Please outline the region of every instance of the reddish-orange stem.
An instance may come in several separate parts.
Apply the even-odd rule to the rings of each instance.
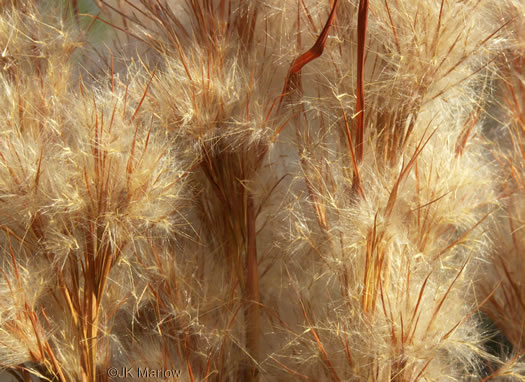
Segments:
[[[356,106],[356,147],[357,161],[361,162],[363,158],[364,126],[364,115],[365,111],[364,102],[364,75],[365,53],[367,23],[369,4],[369,0],[360,0],[358,14],[358,24],[357,28],[358,36],[357,67]]]
[[[293,76],[297,75],[304,66],[313,60],[321,56],[324,50],[328,36],[329,31],[334,19],[337,6],[338,0],[335,0],[328,19],[320,35],[312,47],[306,52],[294,60],[286,78],[282,94],[281,95],[278,110],[280,109],[283,98],[290,90],[290,85],[292,82]]]

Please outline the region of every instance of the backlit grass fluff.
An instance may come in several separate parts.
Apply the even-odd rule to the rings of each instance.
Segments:
[[[517,1],[473,0],[329,0],[325,1],[229,0],[14,0],[1,2],[0,21],[0,257],[0,367],[7,378],[20,381],[182,380],[187,381],[458,381],[525,380],[522,259],[523,191],[523,5]],[[93,28],[104,24],[105,33],[93,34]]]

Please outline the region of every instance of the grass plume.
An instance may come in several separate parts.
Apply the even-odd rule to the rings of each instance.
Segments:
[[[177,371],[178,379],[190,381],[455,381],[524,380],[524,334],[523,251],[523,98],[524,8],[519,1],[471,0],[458,1],[404,0],[257,1],[221,0],[11,0],[0,2],[0,108],[3,118],[0,140],[0,367],[19,381],[110,381],[110,370],[131,370],[130,380],[140,380],[144,369]],[[493,351],[492,335],[509,340],[508,351]],[[484,316],[494,323],[494,334],[487,327]]]

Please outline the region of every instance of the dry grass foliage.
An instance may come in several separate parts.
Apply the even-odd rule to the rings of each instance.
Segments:
[[[0,366],[20,381],[106,381],[109,368],[177,369],[187,381],[424,381],[525,380],[525,281],[523,277],[525,206],[524,94],[525,8],[519,0],[417,0],[244,1],[236,0],[97,0],[98,15],[82,15],[79,2],[11,0],[0,2],[0,111],[3,123],[0,135]],[[510,354],[496,354],[486,345],[492,334],[479,317],[483,311],[513,346]],[[87,37],[94,23],[105,23],[113,32],[94,46]]]
[[[493,279],[501,284],[489,301],[485,310],[513,346],[512,358],[509,362],[514,363],[525,354],[525,280],[521,271],[524,264],[525,243],[523,232],[525,221],[525,212],[522,201],[525,194],[525,183],[523,177],[525,173],[525,153],[524,149],[525,125],[525,8],[521,2],[509,1],[505,10],[512,19],[509,30],[508,44],[501,56],[502,67],[498,90],[502,93],[498,105],[502,112],[496,117],[502,120],[500,129],[502,138],[494,152],[504,178],[499,186],[501,194],[501,203],[502,209],[495,234],[497,244],[494,249],[494,255],[490,264]]]

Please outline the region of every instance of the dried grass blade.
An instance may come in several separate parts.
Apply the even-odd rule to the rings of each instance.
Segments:
[[[324,50],[328,36],[329,31],[335,17],[335,12],[338,4],[338,0],[335,1],[327,21],[320,35],[312,47],[306,52],[294,60],[286,78],[282,94],[281,93],[278,111],[285,96],[291,91],[290,87],[293,82],[293,80],[304,66],[313,60],[321,56]]]

